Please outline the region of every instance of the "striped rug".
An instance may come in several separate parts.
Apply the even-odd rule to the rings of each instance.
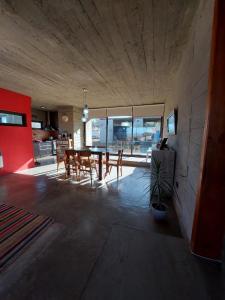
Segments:
[[[0,271],[19,256],[35,239],[37,237],[46,229],[48,225],[54,221],[50,217],[46,217],[42,216],[32,213],[20,208],[17,208],[13,206],[9,206],[3,203],[0,207]]]

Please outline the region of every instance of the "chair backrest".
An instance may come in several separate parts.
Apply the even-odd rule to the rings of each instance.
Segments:
[[[121,165],[122,165],[123,152],[123,148],[122,150],[118,150],[118,164]]]
[[[76,166],[78,166],[80,163],[79,157],[78,153],[74,153],[74,154],[70,156],[71,163]]]
[[[67,140],[57,140],[56,143],[56,153],[57,159],[59,159],[63,158],[65,154],[65,150],[69,149],[69,141]]]
[[[66,158],[65,149],[60,148],[56,148],[56,159],[57,163],[64,162],[62,161],[66,161]]]
[[[75,164],[78,160],[78,156],[76,151],[72,149],[66,149],[65,148],[64,153],[63,159],[66,164]]]
[[[65,152],[65,150],[59,147],[56,147],[56,154],[57,158],[60,158],[64,156]]]
[[[79,151],[78,154],[80,157],[90,157],[91,155],[91,151],[87,150],[82,150],[84,151]]]
[[[87,150],[82,150],[84,151],[79,151],[78,154],[78,160],[80,165],[85,165],[89,167],[90,167],[91,163],[90,156],[91,158],[91,151]]]

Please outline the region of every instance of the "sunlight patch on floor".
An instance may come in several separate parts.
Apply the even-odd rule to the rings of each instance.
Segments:
[[[47,165],[43,166],[37,166],[33,168],[20,171],[16,172],[19,174],[33,176],[47,176],[49,180],[64,181],[68,181],[72,184],[82,186],[91,186],[90,174],[82,174],[80,179],[76,178],[76,174],[72,174],[68,177],[66,176],[64,167],[61,167],[57,172],[57,163]],[[103,188],[107,189],[107,185],[110,185],[116,182],[120,183],[120,180],[124,179],[125,177],[130,176],[133,172],[135,168],[136,167],[127,167],[123,166],[123,172],[122,177],[121,175],[117,181],[117,175],[116,168],[112,168],[111,174],[109,174],[101,181],[98,180],[97,174],[93,171],[93,183],[92,187],[95,187],[96,189]],[[103,175],[105,171],[106,170],[103,170]]]

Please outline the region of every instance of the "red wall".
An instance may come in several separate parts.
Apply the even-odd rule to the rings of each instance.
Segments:
[[[17,93],[0,88],[0,110],[2,110],[26,114],[26,119],[27,123],[26,127],[12,126],[4,126],[0,125],[0,150],[3,155],[4,168],[0,168],[0,175],[11,172],[13,172],[35,166],[34,165],[34,158],[32,140],[31,117],[31,98]]]

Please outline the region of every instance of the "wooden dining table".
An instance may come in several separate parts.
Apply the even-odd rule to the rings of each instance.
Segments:
[[[109,161],[109,155],[112,151],[109,150],[111,149],[106,148],[90,147],[88,148],[81,148],[75,149],[77,148],[65,150],[66,159],[69,160],[69,158],[71,155],[75,155],[83,151],[89,151],[92,153],[90,154],[97,155],[98,157],[98,164],[99,170],[98,179],[101,181],[103,177],[103,162],[102,158],[104,153],[106,156],[106,173],[108,173],[108,166],[107,161]],[[70,167],[68,163],[67,166],[66,170],[68,177],[70,174]]]

